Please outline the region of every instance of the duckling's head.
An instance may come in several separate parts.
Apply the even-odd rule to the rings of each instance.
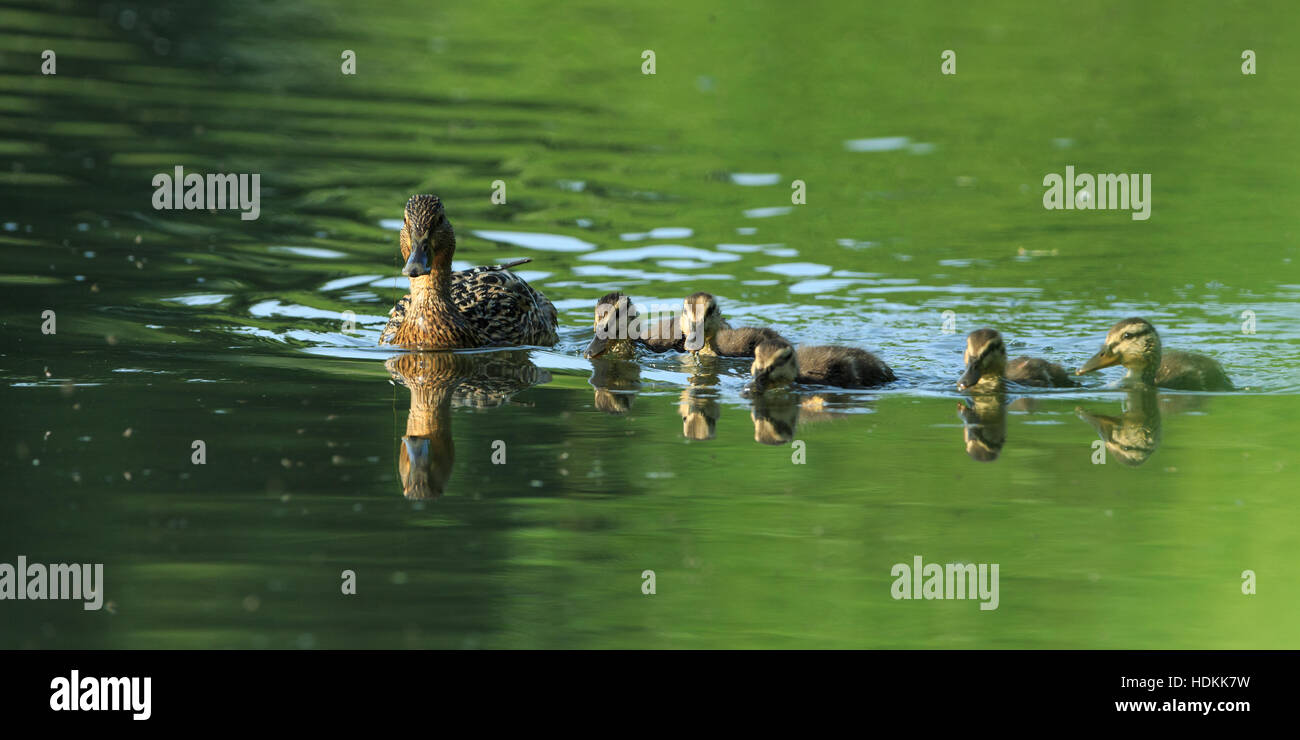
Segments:
[[[608,352],[621,356],[630,356],[634,351],[633,341],[640,336],[640,318],[636,307],[627,296],[616,290],[599,299],[595,309],[594,326],[595,336],[583,355],[591,360]]]
[[[450,264],[450,258],[455,246],[454,231],[446,218],[441,200],[437,196],[424,194],[412,196],[405,206],[403,224],[399,238],[403,257],[406,261],[401,274],[413,278],[429,275],[436,257],[440,263]]]
[[[1004,342],[998,331],[986,328],[971,332],[968,336],[964,357],[966,369],[957,384],[959,390],[974,388],[994,388],[1001,382],[1006,370],[1007,360]]]
[[[1109,331],[1101,349],[1075,372],[1078,375],[1119,364],[1129,369],[1134,375],[1152,379],[1160,365],[1162,351],[1160,338],[1153,325],[1144,319],[1135,317],[1123,320],[1115,324]]]
[[[722,316],[716,298],[707,292],[697,292],[684,300],[682,313],[679,320],[681,331],[686,338],[685,347],[688,351],[698,352],[711,342],[722,325]]]
[[[755,346],[755,358],[751,365],[752,382],[751,387],[754,392],[761,393],[767,388],[787,385],[795,381],[799,374],[797,358],[793,346],[783,341],[766,340]]]

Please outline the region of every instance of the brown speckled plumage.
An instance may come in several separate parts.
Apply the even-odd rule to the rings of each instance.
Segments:
[[[399,300],[390,313],[390,319],[380,337],[380,344],[423,349],[440,349],[528,345],[553,346],[557,341],[557,311],[546,297],[508,269],[529,260],[520,260],[502,265],[481,266],[462,271],[450,270],[455,248],[455,233],[437,196],[417,194],[408,201],[399,238],[402,254],[408,266],[402,271],[410,277],[411,293]]]

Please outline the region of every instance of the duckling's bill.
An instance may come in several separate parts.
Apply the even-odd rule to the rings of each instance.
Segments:
[[[1087,361],[1085,364],[1075,371],[1075,375],[1081,375],[1090,372],[1119,364],[1122,358],[1117,354],[1113,352],[1109,346],[1103,348]]]

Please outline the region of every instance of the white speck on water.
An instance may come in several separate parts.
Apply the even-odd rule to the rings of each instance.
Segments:
[[[874,152],[895,151],[907,147],[910,142],[910,137],[878,137],[870,138],[847,140],[843,144],[848,151],[859,152]]]

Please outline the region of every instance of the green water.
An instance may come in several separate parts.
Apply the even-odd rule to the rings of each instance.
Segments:
[[[0,449],[0,562],[103,562],[108,609],[85,612],[77,602],[0,601],[0,647],[92,648],[683,647],[1300,648],[1296,487],[1300,428],[1300,276],[1296,269],[1300,60],[1292,43],[1299,12],[1290,3],[1181,3],[758,3],[715,9],[696,3],[378,3],[0,3],[0,397],[6,418]],[[458,232],[461,266],[532,257],[520,271],[561,309],[561,343],[553,348],[465,355],[426,389],[440,402],[416,432],[436,450],[422,499],[407,498],[399,460],[413,400],[375,345],[390,306],[403,292],[394,220],[414,192],[439,193]],[[617,288],[645,304],[674,303],[697,289],[716,293],[733,324],[770,324],[795,341],[863,345],[887,359],[901,379],[881,391],[746,398],[746,363],[658,356],[619,366],[582,360],[596,297]],[[997,459],[980,463],[967,454],[956,386],[966,331],[993,325],[1021,352],[1077,366],[1094,353],[1111,323],[1133,314],[1153,320],[1167,345],[1215,356],[1241,389],[1225,395],[1166,393],[1150,403],[1107,387],[1115,371],[1093,375],[1079,389],[1013,394],[1011,407],[988,412]],[[1151,219],[1135,222],[1127,211],[1045,211],[1042,178],[1070,166],[1087,173],[1151,173]],[[893,600],[891,567],[920,555],[927,562],[999,563],[1000,602]],[[261,215],[152,209],[154,174],[260,173]],[[1149,446],[1095,463],[1099,433],[1080,413],[1110,416]],[[939,74],[944,49],[957,51],[957,75]],[[1242,49],[1257,52],[1258,74],[1242,75]],[[40,74],[42,50],[57,52],[57,74]],[[340,73],[342,50],[356,52],[356,75]],[[356,595],[341,594],[342,571],[356,573]],[[1257,594],[1242,594],[1242,571],[1256,572]],[[806,204],[792,205],[792,180],[806,184]],[[204,441],[207,464],[192,464],[192,441]],[[643,50],[655,51],[656,74],[642,74]],[[655,571],[656,593],[642,594],[642,571]],[[56,334],[42,334],[43,311],[55,311]]]

